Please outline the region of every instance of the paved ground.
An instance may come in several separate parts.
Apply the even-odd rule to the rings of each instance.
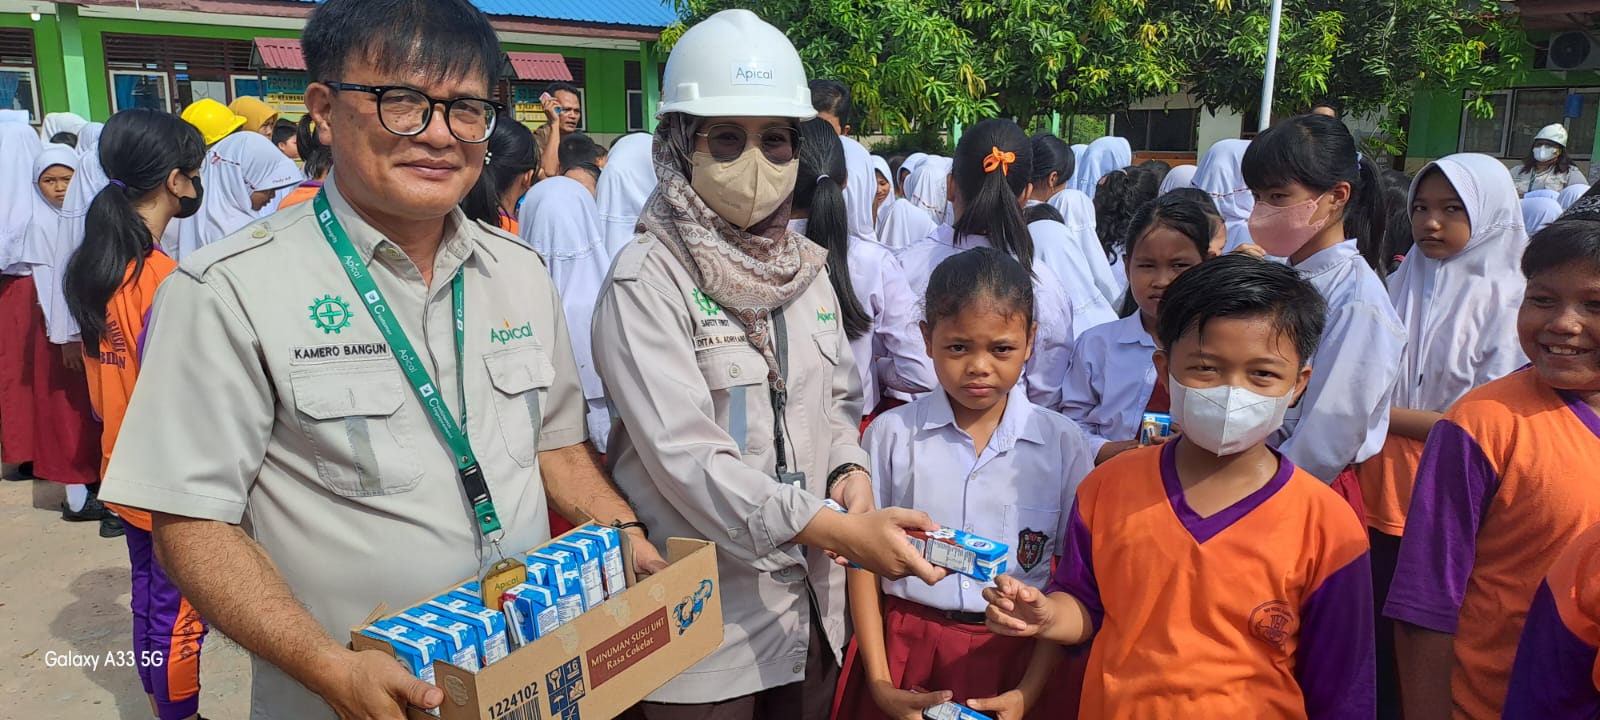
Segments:
[[[99,538],[97,523],[64,523],[59,516],[62,487],[43,482],[0,482],[0,627],[0,697],[4,705],[0,716],[33,719],[143,720],[153,717],[134,668],[106,666],[107,652],[130,650],[129,571],[124,540]],[[249,661],[243,650],[213,631],[206,639],[202,665],[202,713],[211,720],[242,720],[248,717]],[[70,653],[100,659],[99,668],[50,666],[50,662]]]

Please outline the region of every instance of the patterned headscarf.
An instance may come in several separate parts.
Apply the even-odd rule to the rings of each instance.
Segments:
[[[688,174],[697,121],[688,115],[670,114],[662,119],[655,136],[654,159],[658,184],[639,217],[639,232],[655,237],[687,269],[699,289],[742,323],[750,343],[767,361],[769,386],[782,393],[786,387],[770,340],[770,313],[804,292],[825,266],[826,250],[787,227],[791,201],[786,200],[772,216],[746,231],[736,228],[708,207],[690,185]]]

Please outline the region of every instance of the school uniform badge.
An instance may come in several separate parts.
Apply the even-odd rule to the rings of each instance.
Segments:
[[[1045,558],[1049,537],[1045,532],[1025,529],[1018,533],[1017,552],[1018,564],[1026,571],[1031,571]]]
[[[319,299],[315,299],[309,307],[311,319],[317,328],[325,334],[338,334],[351,323],[351,315],[349,306],[341,296],[325,295]]]

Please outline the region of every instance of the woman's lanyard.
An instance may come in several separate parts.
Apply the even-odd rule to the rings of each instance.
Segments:
[[[338,257],[346,274],[393,353],[404,374],[435,425],[451,449],[456,461],[459,479],[467,493],[480,533],[500,552],[499,542],[503,533],[490,493],[463,427],[465,422],[464,357],[464,272],[458,272],[452,281],[452,297],[455,322],[454,336],[457,359],[458,393],[461,405],[461,425],[449,410],[376,284],[342,226],[331,210],[324,189],[314,197],[314,210],[325,238]]]

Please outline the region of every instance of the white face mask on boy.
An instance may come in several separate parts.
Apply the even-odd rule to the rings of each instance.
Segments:
[[[1262,396],[1244,388],[1225,385],[1201,389],[1184,386],[1169,374],[1169,386],[1171,390],[1171,414],[1174,422],[1181,427],[1183,436],[1198,446],[1221,457],[1239,453],[1261,442],[1283,425],[1284,417],[1296,398],[1294,388],[1281,397]]]

